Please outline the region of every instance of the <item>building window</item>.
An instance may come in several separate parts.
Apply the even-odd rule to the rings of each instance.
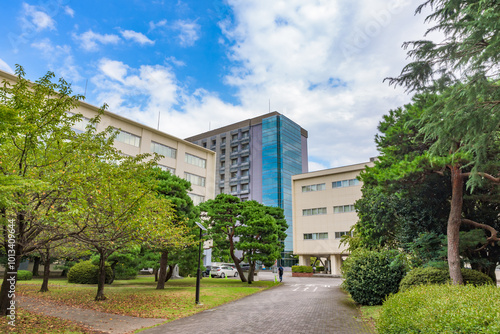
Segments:
[[[221,168],[225,168],[225,161],[221,161],[223,162],[220,162],[220,166]]]
[[[205,177],[199,176],[194,174],[186,173],[185,174],[185,179],[188,181],[193,185],[202,186],[200,187],[205,187]]]
[[[355,210],[354,205],[350,205],[334,206],[333,209],[335,214],[340,213],[354,212]]]
[[[175,168],[173,168],[166,166],[162,165],[158,165],[158,166],[161,170],[170,172],[173,175],[175,175]]]
[[[324,233],[308,233],[304,234],[304,240],[321,240],[328,239],[328,233],[326,232]]]
[[[325,207],[321,208],[305,209],[303,209],[303,216],[320,215],[328,214],[327,213],[327,208]]]
[[[326,190],[325,183],[321,183],[323,184],[316,184],[312,185],[302,186],[302,192],[307,192],[318,191],[325,190],[325,188]]]
[[[231,192],[233,193],[237,192],[237,187],[238,186],[234,185],[232,186],[231,187]]]
[[[238,152],[238,146],[235,146],[231,148],[231,152],[233,153]]]
[[[238,134],[234,134],[231,136],[231,140],[233,141],[238,139]]]
[[[243,132],[242,133],[242,139],[249,138],[249,132],[247,131]]]
[[[175,159],[176,159],[176,154],[177,150],[173,148],[159,143],[153,142],[151,142],[151,151],[164,156],[165,157],[169,157]]]
[[[224,187],[220,187],[219,189],[219,193],[222,193],[220,194],[224,193],[224,189],[226,189]]]
[[[233,179],[237,177],[237,172],[231,172],[230,176],[231,174],[231,179]]]
[[[216,145],[216,141],[214,138],[212,141],[212,146],[215,146]]]
[[[241,157],[241,163],[248,163],[249,161],[249,157],[247,156],[245,157]]]
[[[220,176],[220,180],[223,181],[225,180],[225,174],[221,174]]]
[[[188,194],[188,195],[191,199],[193,202],[193,203],[195,206],[205,201],[205,197],[200,195],[189,193]]]
[[[187,153],[185,155],[185,162],[202,168],[206,168],[206,159],[201,158]]]
[[[348,180],[336,181],[332,182],[332,188],[337,188],[354,186],[359,185],[359,180],[357,179],[350,179]]]
[[[352,233],[348,231],[343,231],[341,232],[335,232],[335,238],[338,239],[342,238],[342,236],[347,235],[351,235],[352,237]]]
[[[249,170],[242,170],[241,173],[241,177],[248,177],[249,175]]]
[[[82,116],[80,120],[76,122],[72,125],[72,130],[78,133],[83,133],[81,132],[85,131],[86,127],[90,122],[90,119],[86,117]],[[69,116],[73,116],[77,114],[70,112],[66,112]]]
[[[133,146],[138,147],[140,146],[141,137],[121,130],[118,130],[119,132],[116,138],[115,139],[120,142],[128,144]]]
[[[225,144],[226,142],[226,137],[222,137],[221,140],[221,144]]]
[[[248,191],[249,189],[249,184],[247,183],[245,184],[241,184],[241,191]]]
[[[247,143],[242,145],[241,146],[241,150],[248,150],[249,148],[249,144]]]
[[[233,166],[238,164],[238,159],[236,158],[231,160],[231,165]]]
[[[221,155],[225,155],[226,151],[225,149],[221,149]]]

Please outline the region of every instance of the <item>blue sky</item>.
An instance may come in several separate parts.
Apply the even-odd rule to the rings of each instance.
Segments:
[[[160,130],[182,138],[275,110],[295,121],[309,132],[308,142],[310,170],[335,167],[367,161],[377,154],[374,141],[378,123],[387,112],[408,102],[410,98],[401,88],[394,89],[381,81],[388,76],[396,76],[407,62],[401,43],[422,38],[426,28],[423,24],[424,15],[414,16],[415,9],[421,1],[399,0],[227,0],[201,1],[160,0],[84,1],[64,0],[16,1],[3,2],[0,18],[0,69],[12,72],[17,64],[23,65],[29,79],[35,80],[49,71],[71,83],[75,93],[86,95],[86,101],[97,106],[107,103],[110,111],[156,128],[160,112]]]

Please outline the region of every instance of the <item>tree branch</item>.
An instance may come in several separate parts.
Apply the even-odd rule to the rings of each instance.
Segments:
[[[486,173],[482,172],[478,172],[477,174],[492,181],[496,183],[500,183],[500,177],[494,177],[493,175]],[[464,178],[472,176],[470,172],[465,172],[467,173],[462,173],[462,175]]]
[[[486,224],[479,223],[471,220],[470,219],[462,218],[462,223],[465,223],[469,225],[489,231],[491,233],[490,237],[487,237],[486,242],[483,246],[478,249],[474,251],[479,251],[485,249],[489,244],[493,244],[495,242],[500,241],[500,239],[498,236],[498,231],[494,228],[493,227]]]

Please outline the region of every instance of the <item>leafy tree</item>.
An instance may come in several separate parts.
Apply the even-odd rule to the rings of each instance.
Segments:
[[[240,238],[235,244],[236,249],[242,251],[250,266],[248,278],[248,283],[252,284],[256,263],[259,261],[269,266],[273,264],[275,260],[279,258],[284,246],[281,241],[286,237],[286,228],[288,227],[284,218],[284,214],[282,208],[267,207],[255,201],[246,201],[241,203],[242,209],[240,217],[240,224],[237,228],[237,234]]]
[[[149,244],[152,250],[156,252],[160,252],[160,261],[159,265],[157,289],[164,289],[165,284],[171,277],[176,264],[184,271],[192,271],[197,266],[198,248],[196,242],[198,229],[195,224],[195,220],[199,217],[199,209],[195,207],[187,192],[192,189],[190,182],[159,168],[155,168],[153,172],[152,177],[156,183],[155,186],[159,197],[170,201],[175,211],[175,215],[172,218],[172,223],[176,225],[179,232],[166,237],[159,234],[160,239],[153,238],[149,240]]]
[[[239,221],[239,217],[241,213],[241,202],[239,198],[228,194],[218,194],[215,199],[206,201],[200,205],[202,211],[205,212],[208,219],[209,225],[208,229],[210,238],[213,240],[213,250],[229,250],[229,255],[234,263],[242,282],[247,282],[247,281],[243,274],[240,263],[244,261],[245,255],[237,256],[236,249],[237,235],[237,228],[240,224]]]
[[[381,134],[376,137],[377,146],[381,154],[373,166],[361,174],[361,178],[364,182],[362,190],[363,197],[355,203],[360,219],[353,228],[356,236],[349,240],[351,250],[360,247],[371,249],[387,247],[403,249],[412,254],[413,265],[425,265],[430,262],[436,263],[447,258],[443,255],[441,241],[446,233],[446,222],[450,208],[451,187],[450,176],[448,172],[437,171],[428,158],[428,152],[433,141],[428,141],[420,134],[421,124],[420,119],[438,98],[434,95],[418,95],[413,98],[413,103],[389,113],[378,126]],[[498,228],[498,202],[494,187],[486,184],[476,188],[474,194],[468,189],[464,189],[464,213],[473,219],[486,222],[494,228]],[[475,244],[468,242],[467,248],[461,247],[460,254],[463,258],[467,254],[468,262],[481,264],[481,268],[476,267],[489,275],[494,275],[494,268],[500,259],[495,251],[498,246],[490,245],[483,251],[477,251],[477,238]],[[493,153],[496,147],[490,144],[489,149]],[[463,226],[464,231],[469,227]]]
[[[80,172],[82,180],[73,185],[72,196],[73,200],[66,216],[73,226],[75,239],[93,248],[99,255],[99,276],[97,293],[95,301],[105,300],[104,290],[105,278],[105,263],[111,255],[120,250],[126,249],[145,240],[152,235],[170,235],[173,212],[171,204],[168,200],[158,198],[154,192],[153,184],[145,182],[155,161],[142,162],[148,156],[124,157],[118,154],[114,158],[114,163],[103,161],[99,155],[89,156],[85,165]]]
[[[69,193],[68,180],[78,178],[73,172],[79,164],[84,163],[86,156],[81,154],[82,150],[94,153],[99,152],[94,149],[96,141],[101,144],[101,149],[106,147],[107,141],[89,140],[93,133],[92,127],[98,121],[98,117],[92,120],[88,130],[81,134],[76,134],[71,130],[72,125],[81,120],[81,116],[69,114],[68,111],[76,107],[82,96],[72,96],[71,86],[62,79],[57,83],[52,82],[54,75],[50,72],[34,83],[27,81],[22,67],[16,67],[17,80],[14,84],[4,81],[0,91],[0,105],[2,109],[2,117],[8,114],[9,120],[2,128],[0,151],[0,198],[1,238],[3,250],[12,255],[14,260],[6,270],[0,293],[0,313],[5,315],[10,304],[9,283],[7,279],[15,280],[15,274],[9,274],[18,270],[20,259],[36,249],[34,241],[41,232],[51,227],[64,225],[65,221],[60,219],[70,198]],[[9,231],[14,238],[14,243],[8,243]],[[14,232],[8,226],[8,222],[13,222]]]
[[[421,118],[422,132],[425,138],[433,142],[429,150],[428,160],[435,166],[445,168],[451,173],[452,195],[447,225],[448,247],[448,260],[451,278],[454,284],[463,284],[460,268],[459,245],[459,231],[462,224],[484,229],[490,233],[482,247],[495,244],[499,239],[497,230],[489,225],[475,221],[463,216],[463,200],[465,183],[472,189],[488,181],[496,184],[500,183],[498,154],[491,161],[491,145],[498,147],[500,122],[500,72],[498,66],[500,58],[500,2],[493,0],[428,0],[416,9],[419,14],[423,8],[430,7],[433,11],[425,20],[436,23],[428,32],[439,31],[445,34],[445,40],[438,44],[428,40],[406,42],[403,47],[410,48],[408,55],[412,60],[396,78],[388,78],[390,84],[404,86],[410,91],[439,93],[438,99]]]

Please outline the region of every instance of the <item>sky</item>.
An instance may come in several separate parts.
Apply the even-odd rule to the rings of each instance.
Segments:
[[[374,140],[382,116],[410,101],[412,97],[401,88],[389,86],[384,78],[398,75],[408,61],[402,42],[422,39],[428,26],[424,25],[424,14],[413,15],[421,0],[172,0],[75,1],[71,0],[3,0],[0,13],[0,70],[14,72],[17,63],[23,67],[29,80],[35,80],[49,71],[71,83],[74,93],[84,95],[86,102],[98,106],[107,103],[109,111],[150,126],[160,130],[180,138],[184,138],[273,111],[278,111],[308,131],[309,170],[313,171],[365,162],[378,155]]]

